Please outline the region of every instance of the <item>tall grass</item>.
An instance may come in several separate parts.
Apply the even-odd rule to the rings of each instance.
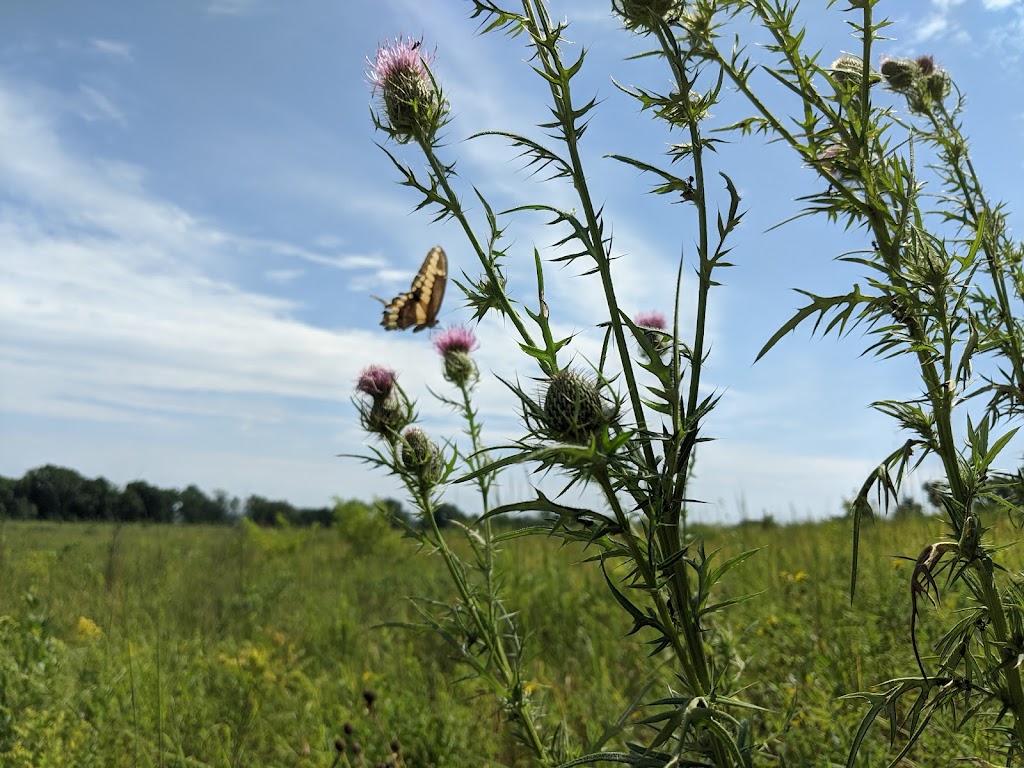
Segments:
[[[432,633],[413,634],[387,626],[414,617],[402,595],[417,594],[443,599],[449,590],[443,563],[386,531],[369,552],[351,547],[333,530],[122,526],[118,538],[118,579],[111,590],[104,586],[114,526],[7,523],[0,584],[0,764],[6,766],[331,766],[337,737],[360,742],[367,757],[381,760],[397,737],[409,766],[530,765],[532,761],[502,726],[503,712],[479,699],[472,684],[450,682],[459,675],[452,655]],[[842,765],[861,711],[839,698],[914,662],[907,643],[909,628],[908,562],[889,556],[941,531],[941,521],[924,518],[866,526],[860,589],[852,607],[848,595],[848,527],[841,521],[779,527],[755,524],[703,530],[709,549],[721,547],[724,555],[759,547],[759,555],[720,584],[724,596],[758,593],[734,610],[731,642],[744,649],[747,676],[777,682],[752,693],[767,733],[780,733],[774,748],[786,765]],[[501,554],[511,590],[520,597],[532,689],[551,692],[544,700],[577,739],[593,741],[636,695],[658,698],[672,683],[669,668],[651,667],[622,640],[630,625],[608,593],[598,568],[574,566],[586,553],[546,538],[511,540]],[[986,756],[979,728],[955,732],[950,721],[939,721],[915,754],[915,766],[948,766],[952,756]],[[861,765],[879,765],[889,750],[881,729],[861,748]],[[941,632],[943,617],[928,615],[920,629],[929,640]],[[1022,557],[1013,549],[1003,553],[1002,566],[1020,570]],[[364,690],[378,694],[372,715],[365,707]]]

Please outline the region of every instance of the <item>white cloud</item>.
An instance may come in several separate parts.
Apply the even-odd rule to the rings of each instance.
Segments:
[[[236,16],[241,16],[250,14],[256,9],[262,0],[213,0],[207,7],[207,12],[215,15]]]
[[[131,62],[134,58],[133,51],[133,46],[126,42],[116,40],[100,38],[94,38],[90,40],[93,51],[111,57],[124,59]]]
[[[122,111],[115,105],[111,99],[94,87],[84,84],[79,86],[79,92],[82,98],[82,106],[79,113],[87,120],[110,120],[123,125],[125,121]]]

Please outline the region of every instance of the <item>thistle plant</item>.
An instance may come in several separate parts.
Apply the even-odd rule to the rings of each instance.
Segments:
[[[702,373],[707,353],[705,320],[717,270],[727,267],[728,238],[741,219],[739,197],[730,179],[722,173],[727,204],[715,221],[705,160],[713,141],[704,137],[703,123],[719,94],[713,79],[705,83],[695,60],[667,29],[677,4],[628,3],[615,6],[627,27],[657,34],[673,73],[674,89],[669,95],[629,89],[630,96],[688,139],[674,146],[668,160],[691,169],[684,178],[621,154],[614,159],[658,176],[660,194],[671,194],[691,210],[699,233],[691,263],[699,278],[696,295],[685,299],[696,307],[694,327],[684,341],[678,308],[684,262],[678,266],[677,305],[670,330],[661,316],[633,320],[620,308],[613,272],[615,248],[607,234],[603,211],[594,202],[583,161],[582,138],[597,103],[577,100],[572,87],[585,56],[568,62],[563,55],[565,25],[553,23],[543,2],[524,2],[517,12],[490,2],[474,2],[474,14],[487,30],[523,36],[534,51],[534,67],[548,85],[553,121],[544,127],[556,145],[517,133],[490,130],[481,135],[505,140],[553,182],[565,183],[575,197],[573,211],[542,202],[498,214],[481,193],[475,193],[484,213],[481,236],[455,191],[454,163],[445,157],[432,122],[417,127],[396,121],[386,94],[374,121],[395,143],[414,143],[426,159],[426,171],[417,171],[384,148],[406,185],[423,195],[418,207],[432,207],[436,217],[459,223],[483,272],[462,286],[476,319],[493,311],[509,323],[536,369],[539,392],[506,381],[523,414],[524,436],[485,454],[475,438],[475,420],[468,399],[450,402],[464,414],[475,451],[467,460],[470,470],[460,481],[477,483],[484,501],[484,527],[491,516],[518,511],[542,512],[547,534],[593,546],[610,590],[656,653],[670,656],[675,681],[639,722],[646,743],[631,743],[627,752],[594,751],[602,744],[579,744],[574,751],[591,751],[571,764],[610,760],[655,766],[704,760],[716,765],[749,765],[759,747],[741,698],[737,669],[713,651],[716,615],[729,604],[711,601],[714,585],[750,553],[719,563],[698,540],[684,536],[689,466],[717,396],[703,394]],[[556,257],[560,262],[582,262],[599,283],[606,303],[601,360],[585,365],[571,355],[571,338],[555,338],[544,291],[545,263]],[[561,253],[534,251],[536,301],[531,306],[511,297],[503,264],[508,255],[501,245],[504,218],[539,213],[548,216]],[[516,464],[560,472],[568,487],[587,484],[600,490],[604,506],[592,509],[567,506],[538,491],[537,497],[489,509],[486,485],[496,470]],[[459,387],[462,365],[450,350],[446,355],[446,377]],[[436,77],[432,73],[419,75],[436,99],[441,92]],[[543,763],[557,752],[553,747],[537,755]],[[388,82],[387,73],[379,71],[375,81]],[[447,105],[431,112],[448,114]]]
[[[712,32],[700,40],[709,62],[719,65],[751,105],[755,114],[734,126],[739,133],[760,132],[786,142],[804,163],[818,171],[827,190],[806,195],[804,214],[823,215],[862,235],[869,247],[839,258],[868,271],[867,286],[836,297],[802,292],[811,300],[766,343],[762,355],[804,321],[838,334],[863,323],[874,339],[866,350],[884,358],[907,354],[915,360],[922,387],[919,398],[874,402],[873,407],[892,417],[909,438],[866,479],[853,505],[854,543],[851,596],[856,585],[858,534],[873,492],[887,507],[909,472],[930,456],[941,464],[945,479],[938,487],[949,536],[926,545],[917,558],[910,581],[910,637],[920,674],[887,682],[880,692],[857,694],[870,705],[849,752],[851,766],[872,722],[882,714],[892,723],[891,740],[907,735],[891,765],[895,765],[909,752],[938,711],[948,711],[960,725],[975,718],[987,722],[1009,764],[1018,764],[1024,755],[1024,698],[1019,667],[1024,613],[1019,582],[998,568],[996,542],[986,541],[984,517],[1002,508],[1007,475],[995,464],[1017,428],[1006,422],[1019,415],[1021,372],[1021,327],[1014,317],[1021,297],[1019,275],[1021,248],[1008,238],[1003,207],[990,204],[972,165],[959,120],[962,102],[950,76],[929,57],[883,59],[877,73],[872,66],[876,41],[888,22],[874,17],[875,1],[852,3],[848,13],[860,47],[857,55],[842,55],[828,68],[802,50],[805,31],[795,25],[795,4],[776,1],[717,4],[761,27],[769,36],[768,48],[779,60],[765,71],[802,99],[802,115],[787,121],[776,116],[755,86],[757,69],[741,48],[722,50]],[[937,604],[942,590],[965,589],[972,604],[926,659],[918,646],[916,628],[925,600]],[[970,410],[968,401],[984,394],[990,398],[984,413]],[[896,96],[895,104],[883,96],[886,89]],[[975,361],[985,366],[976,378]],[[901,98],[907,115],[897,112]]]
[[[412,404],[397,384],[397,373],[382,366],[370,366],[361,374],[355,390],[366,397],[355,400],[364,429],[383,444],[360,458],[399,477],[419,515],[418,524],[405,524],[406,533],[423,548],[442,557],[458,599],[450,605],[421,598],[411,598],[422,619],[422,624],[400,624],[411,629],[430,629],[439,635],[485,693],[497,698],[515,735],[542,765],[555,765],[566,754],[554,738],[546,742],[541,736],[541,713],[534,697],[527,690],[523,677],[524,641],[513,614],[503,606],[501,581],[496,574],[495,561],[499,548],[487,522],[476,530],[455,523],[471,559],[467,563],[453,550],[437,519],[443,486],[456,467],[475,474],[484,512],[488,510],[490,490],[495,477],[480,449],[481,426],[470,397],[479,377],[471,353],[477,346],[475,335],[466,328],[452,327],[435,336],[435,345],[442,358],[445,378],[459,389],[458,400],[433,392],[436,398],[452,406],[464,419],[471,448],[462,451],[453,443],[443,449],[418,425]]]
[[[616,293],[617,250],[584,162],[585,128],[598,114],[596,99],[575,93],[586,53],[566,59],[566,23],[554,23],[542,0],[523,0],[514,9],[494,0],[473,0],[472,13],[486,33],[503,32],[531,47],[531,66],[548,89],[550,118],[537,135],[491,129],[472,138],[505,140],[544,181],[539,201],[500,212],[474,187],[480,215],[471,217],[440,134],[451,113],[431,64],[418,42],[397,41],[379,51],[371,78],[380,99],[373,123],[392,142],[422,155],[423,168],[381,145],[421,208],[460,227],[481,271],[460,285],[475,320],[493,313],[511,328],[538,387],[504,381],[522,415],[522,433],[504,445],[485,446],[470,395],[480,376],[464,329],[437,338],[447,380],[459,390],[459,398],[440,397],[464,418],[470,450],[447,447],[450,459],[417,427],[410,429],[374,398],[360,412],[367,430],[387,438],[372,460],[401,476],[425,524],[415,535],[444,557],[460,600],[442,616],[437,605],[423,615],[452,647],[481,636],[485,654],[460,656],[506,705],[510,721],[540,765],[616,763],[644,766],[750,766],[771,761],[774,738],[747,697],[755,681],[743,680],[742,649],[733,648],[725,611],[742,598],[722,599],[719,584],[751,551],[724,561],[687,527],[693,463],[719,396],[706,393],[707,317],[722,270],[733,266],[730,239],[742,220],[739,195],[719,156],[724,135],[761,135],[788,143],[796,160],[819,173],[821,188],[803,197],[804,214],[824,216],[863,236],[862,248],[839,258],[868,272],[865,285],[838,296],[815,296],[766,343],[761,356],[806,320],[837,334],[862,323],[871,331],[869,351],[881,357],[909,355],[923,384],[918,399],[875,402],[909,437],[870,474],[853,504],[852,594],[856,584],[859,531],[874,492],[887,505],[910,472],[929,456],[940,462],[946,478],[939,490],[950,534],[924,547],[911,576],[910,634],[920,673],[862,695],[869,709],[849,751],[851,766],[875,717],[888,714],[893,739],[907,733],[892,764],[899,762],[938,712],[950,709],[958,722],[987,717],[1010,762],[1020,759],[1024,735],[1024,696],[1017,662],[1024,651],[1024,588],[1000,571],[983,520],[1011,482],[996,466],[1022,402],[1024,368],[1017,311],[1024,287],[1022,249],[1008,238],[1003,210],[986,199],[966,149],[952,77],[928,57],[887,59],[874,69],[874,44],[887,22],[874,19],[875,0],[850,3],[860,49],[824,63],[804,50],[805,32],[794,25],[796,5],[780,0],[613,0],[610,6],[626,30],[665,68],[670,84],[664,93],[649,87],[617,86],[674,138],[662,166],[621,153],[608,156],[655,179],[654,194],[669,196],[685,213],[673,311],[629,316]],[[621,750],[555,738],[522,692],[520,640],[499,596],[490,519],[513,512],[542,513],[544,534],[588,547],[587,567],[600,568],[610,593],[669,676],[651,673],[660,695],[644,704]],[[545,293],[546,269],[550,263],[574,264],[601,288],[600,357],[586,361],[570,337],[558,338]],[[446,482],[475,483],[483,512],[476,531],[463,531],[474,555],[475,582],[451,551],[432,517],[438,494]],[[764,68],[774,82],[802,100],[796,118],[779,118],[743,46],[721,46],[722,28],[735,23],[764,31],[779,64]],[[511,219],[540,215],[551,228],[551,242],[533,247],[535,282],[526,289],[509,283],[503,234]],[[924,602],[953,587],[967,590],[973,606],[926,658],[917,645],[916,626]],[[563,479],[561,490],[493,507],[489,491],[498,471],[516,464]],[[711,114],[729,82],[754,113],[729,127],[715,124]],[[930,149],[941,193],[926,195],[917,156]],[[561,493],[582,485],[598,491],[600,503],[571,507]],[[544,195],[557,186],[572,197],[571,208],[553,204]],[[966,405],[981,394],[989,400],[980,416]],[[683,269],[695,272],[696,285],[684,294]],[[903,99],[906,117],[891,104]]]

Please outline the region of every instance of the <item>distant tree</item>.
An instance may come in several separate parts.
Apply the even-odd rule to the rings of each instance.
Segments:
[[[119,522],[134,522],[141,521],[146,519],[146,508],[142,498],[135,489],[128,487],[118,496],[114,506],[114,519]]]
[[[910,497],[906,497],[899,501],[893,512],[892,519],[899,520],[922,517],[926,514],[923,506],[919,501]]]
[[[51,465],[47,465],[28,471],[16,484],[16,494],[24,498],[36,508],[38,519],[49,520],[72,520],[79,504],[79,493],[85,478],[73,470]]]
[[[124,493],[132,492],[141,500],[143,508],[142,516],[132,520],[162,523],[174,522],[175,505],[178,500],[178,493],[173,490],[162,489],[140,480],[127,484]]]
[[[297,525],[306,526],[310,526],[315,524],[325,527],[329,527],[333,525],[335,521],[335,516],[334,509],[326,507],[320,508],[304,508],[296,510],[293,522]]]
[[[214,501],[221,507],[225,520],[234,520],[242,516],[242,502],[238,497],[230,495],[227,491],[217,489],[214,493]]]
[[[226,512],[217,501],[209,497],[194,485],[190,485],[178,495],[180,504],[176,517],[182,522],[192,524],[199,523],[211,524],[223,522],[226,518]]]
[[[15,510],[15,502],[16,496],[15,492],[16,484],[16,480],[0,476],[0,519],[5,518],[13,518]]]
[[[93,479],[83,479],[77,490],[76,494],[66,502],[65,506],[68,513],[66,519],[79,520],[107,520],[112,518],[117,498],[120,494],[116,488],[103,477]]]
[[[276,525],[279,519],[292,523],[296,520],[296,509],[286,501],[273,501],[260,496],[252,495],[245,501],[245,516],[259,525],[266,526]]]

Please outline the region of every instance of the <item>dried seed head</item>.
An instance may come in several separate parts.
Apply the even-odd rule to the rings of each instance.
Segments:
[[[368,710],[372,711],[377,698],[377,694],[372,690],[367,689],[363,691],[363,698],[365,703]]]
[[[554,375],[548,383],[543,406],[545,425],[551,436],[556,439],[579,444],[587,443],[596,432],[606,426],[607,420],[602,397],[596,384],[584,374],[570,370],[564,370]]]
[[[831,73],[835,81],[841,85],[854,84],[859,84],[862,77],[864,68],[862,59],[857,56],[847,54],[842,56],[833,62],[831,68]]]

